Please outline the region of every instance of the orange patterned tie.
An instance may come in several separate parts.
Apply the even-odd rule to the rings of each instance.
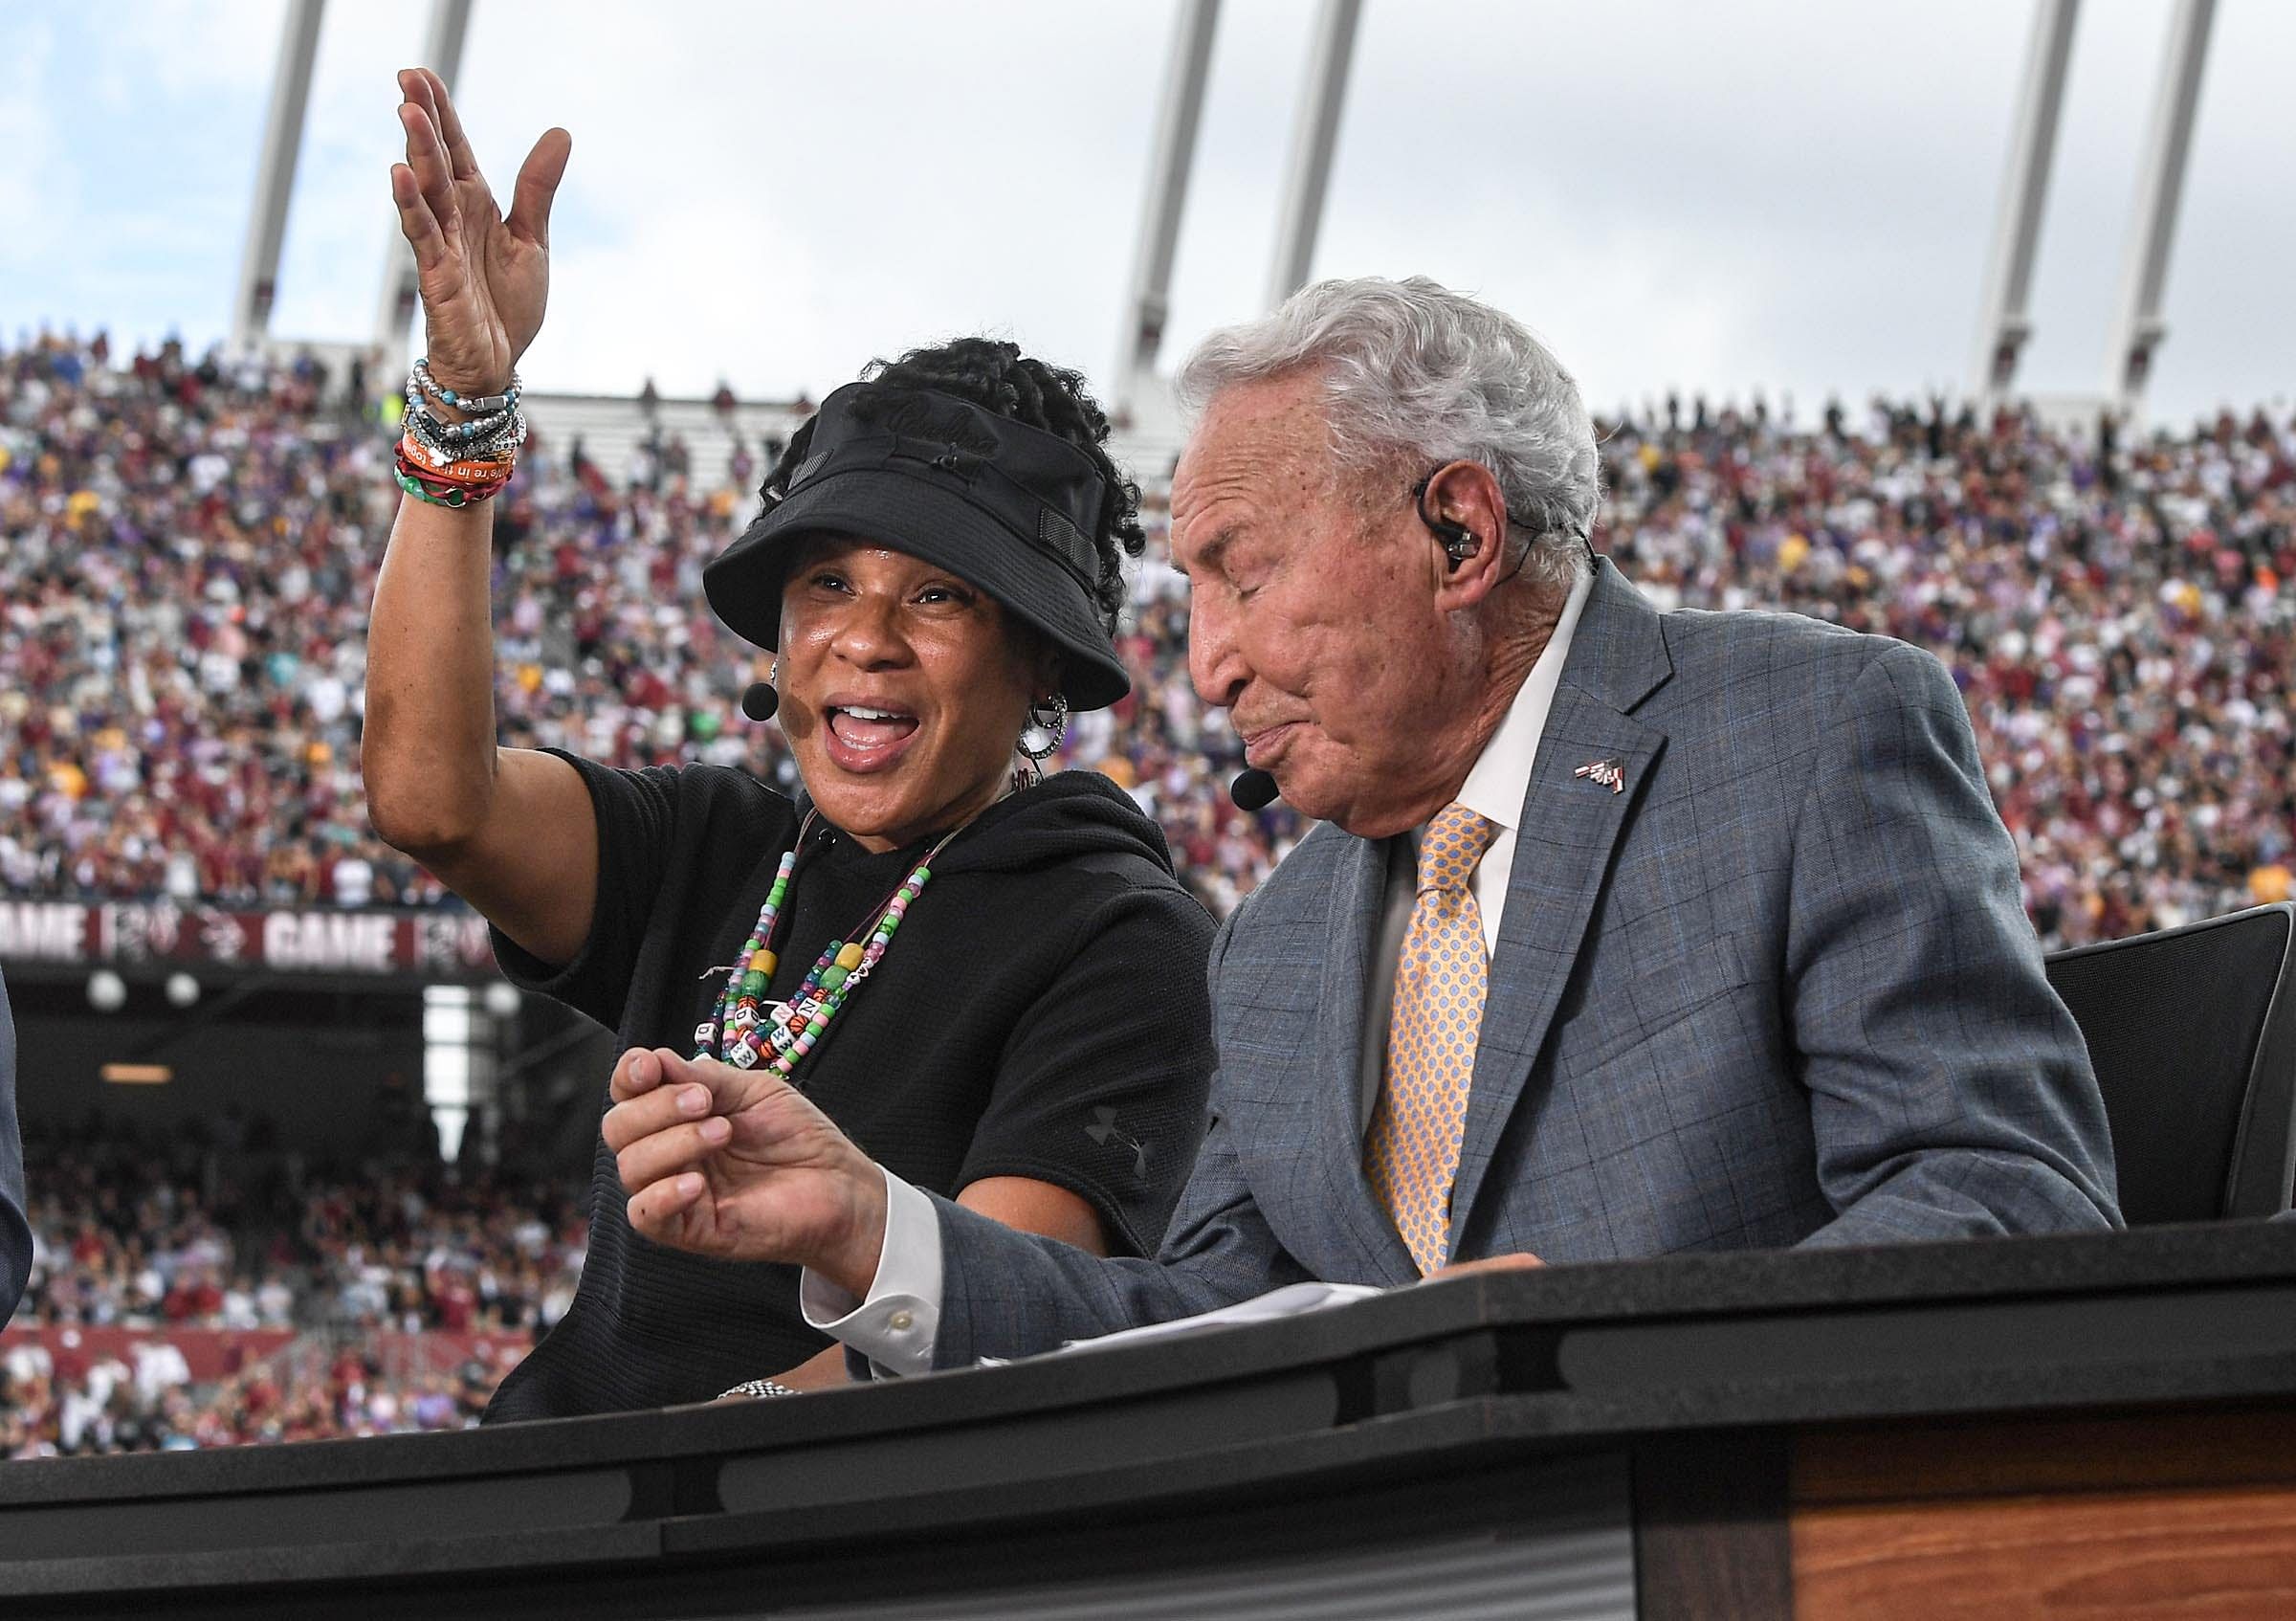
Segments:
[[[1426,831],[1419,855],[1417,898],[1398,962],[1383,1081],[1365,1140],[1365,1170],[1372,1188],[1392,1218],[1424,1277],[1444,1264],[1449,1248],[1449,1199],[1461,1150],[1462,1135],[1488,982],[1488,960],[1478,904],[1468,887],[1468,877],[1497,831],[1495,823],[1455,803],[1437,814]]]

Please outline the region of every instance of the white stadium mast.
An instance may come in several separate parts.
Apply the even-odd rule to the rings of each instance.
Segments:
[[[2216,0],[2178,0],[2172,22],[2140,175],[2123,287],[2108,351],[2108,397],[2127,413],[2137,410],[2149,376],[2153,350],[2167,335],[2161,306]]]
[[[267,336],[295,172],[298,163],[323,9],[323,0],[290,0],[258,164],[255,193],[232,315],[232,350],[243,354],[261,347]]]
[[[2108,373],[2101,395],[2051,402],[2061,411],[2076,406],[2085,416],[2101,409],[2128,418],[2139,412],[2153,353],[2167,334],[2161,306],[2216,0],[2176,0],[2139,176],[2120,300],[2108,340]],[[1982,302],[1972,394],[1989,408],[2011,397],[2020,354],[2032,330],[2028,298],[2080,0],[2038,0]]]
[[[1320,224],[1336,141],[1347,76],[1361,9],[1361,0],[1323,0],[1312,46],[1308,78],[1303,90],[1282,208],[1267,302],[1271,309],[1306,282]]]
[[[1182,0],[1177,20],[1151,151],[1150,172],[1118,364],[1116,395],[1121,416],[1153,432],[1169,426],[1166,398],[1155,368],[1168,314],[1170,282],[1216,28],[1219,0]],[[1316,20],[1282,198],[1275,253],[1268,291],[1269,308],[1306,281],[1326,199],[1361,0],[1324,0]]]
[[[2079,0],[2038,0],[2024,79],[2013,126],[2012,143],[1981,310],[1981,326],[1971,391],[1989,406],[2008,394],[2022,346],[2032,329],[2027,310],[2028,294],[2049,178]]]
[[[2035,0],[2036,10],[1983,292],[1972,393],[1988,404],[2011,398],[2021,351],[2033,329],[2029,299],[2080,0]],[[2128,414],[2138,411],[2156,351],[2167,333],[2161,310],[2216,0],[2176,0],[2139,180],[2121,293],[2111,335],[2102,405]],[[1170,285],[1214,41],[1220,0],[1181,0],[1154,143],[1115,389],[1120,412],[1155,411],[1161,399],[1155,367],[1168,316]],[[288,0],[230,333],[234,353],[261,353],[274,346],[269,329],[325,0]],[[1320,0],[1286,177],[1267,296],[1270,307],[1304,284],[1309,275],[1328,189],[1362,0]],[[411,255],[392,234],[376,325],[365,346],[339,343],[307,346],[364,353],[389,372],[403,360],[416,299]],[[453,89],[463,52],[474,0],[434,0],[421,58]]]
[[[1118,416],[1129,418],[1158,396],[1155,365],[1169,309],[1170,281],[1191,169],[1219,9],[1219,0],[1181,0],[1151,153],[1151,166],[1128,309],[1130,323],[1118,360],[1116,386]]]
[[[259,353],[272,345],[269,329],[325,0],[291,0],[282,34],[232,320],[231,346],[238,354]],[[411,253],[393,229],[381,312],[371,352],[379,352],[386,372],[401,364],[416,296]],[[420,61],[453,88],[474,0],[435,0]],[[348,344],[298,345],[341,349]]]

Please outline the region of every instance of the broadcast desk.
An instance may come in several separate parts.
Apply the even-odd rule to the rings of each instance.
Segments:
[[[2296,1615],[2296,1226],[2279,1223],[1822,1254],[1718,1255],[1464,1278],[1284,1322],[775,1403],[693,1408],[457,1433],[0,1466],[0,1615],[370,1616],[1603,1616],[2219,1617]]]

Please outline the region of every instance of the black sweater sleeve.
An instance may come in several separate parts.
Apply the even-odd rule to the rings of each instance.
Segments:
[[[1203,1137],[1211,1058],[1208,995],[1203,969],[1214,923],[1194,898],[1168,884],[1119,888],[1094,905],[1080,906],[1065,967],[1016,1023],[956,1186],[996,1176],[1028,1177],[1067,1188],[1087,1200],[1103,1218],[1116,1254],[1153,1254]]]
[[[673,768],[616,769],[560,750],[546,750],[575,766],[588,789],[597,820],[598,864],[596,898],[588,935],[571,962],[559,966],[544,963],[496,929],[489,929],[498,963],[508,979],[523,988],[553,997],[615,1031],[621,1027],[635,966],[653,906],[661,895],[673,855],[673,833],[688,772]]]

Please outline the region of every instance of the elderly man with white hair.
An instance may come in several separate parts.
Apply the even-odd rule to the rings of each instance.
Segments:
[[[640,1232],[706,1254],[803,1263],[807,1316],[887,1372],[920,1372],[1199,1312],[1305,1279],[1395,1286],[1465,1264],[1556,1264],[1740,1248],[1866,1244],[2116,1226],[2112,1147],[2081,1034],[2049,987],[1957,690],[1935,658],[1905,644],[1780,613],[1659,612],[1590,544],[1600,483],[1592,425],[1572,379],[1518,322],[1426,279],[1326,281],[1198,347],[1181,380],[1200,418],[1174,477],[1173,554],[1191,583],[1190,675],[1205,702],[1229,707],[1249,761],[1318,825],[1223,928],[1210,962],[1217,1060],[1207,1134],[1158,1257],[1109,1260],[1001,1226],[884,1175],[785,1085],[661,1050],[624,1055],[606,1125]]]

